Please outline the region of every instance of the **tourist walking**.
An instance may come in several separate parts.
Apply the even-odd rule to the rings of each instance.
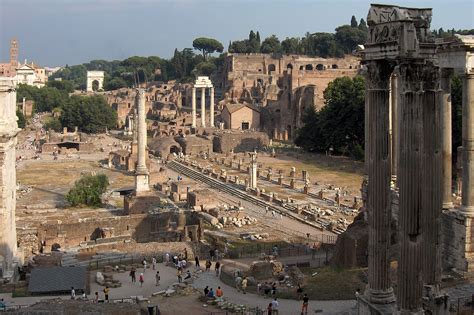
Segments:
[[[235,279],[235,285],[238,292],[242,291],[241,290],[241,288],[242,278],[240,276],[237,276]]]
[[[307,294],[304,294],[302,307],[301,311],[301,315],[304,315],[308,314],[309,296],[308,298]]]
[[[195,259],[195,263],[196,269],[199,269],[200,267],[200,263],[199,258],[196,254]]]
[[[99,292],[96,291],[95,294],[95,303],[98,303],[99,297]]]
[[[298,284],[298,287],[296,291],[298,300],[302,300],[301,299],[303,296],[303,289],[302,289],[300,284]]]
[[[143,272],[145,273],[146,272],[147,264],[146,258],[144,258],[142,263],[143,265]]]
[[[218,260],[215,264],[215,268],[216,276],[219,277],[220,266],[220,262]]]
[[[205,265],[206,269],[206,271],[209,271],[210,269],[212,264],[210,260],[207,260]]]
[[[130,271],[131,282],[134,283],[136,282],[136,270],[133,266]]]
[[[279,303],[276,297],[275,297],[271,303],[272,305],[272,314],[274,315],[278,315],[279,313]]]
[[[178,268],[177,271],[177,278],[179,283],[183,282],[182,281],[182,272],[181,268]]]
[[[189,279],[193,276],[192,275],[190,271],[191,270],[187,270],[186,275],[184,279],[184,280]]]
[[[188,258],[188,252],[186,247],[184,250],[184,258],[187,262]]]
[[[272,302],[270,302],[267,308],[267,315],[273,315],[273,311],[272,306],[273,305]]]
[[[204,289],[204,295],[207,296],[209,292],[209,289],[207,285]]]
[[[156,286],[159,286],[160,278],[161,280],[160,275],[159,270],[158,272],[157,270],[155,277],[156,282]]]
[[[152,266],[153,270],[156,270],[156,266],[157,262],[155,255],[152,259]]]
[[[244,277],[241,283],[241,287],[243,294],[246,294],[246,290],[248,283],[247,277]]]
[[[166,264],[168,264],[170,260],[170,254],[167,252],[165,255],[165,260]]]
[[[139,277],[140,287],[142,287],[144,282],[144,275],[142,272]]]
[[[103,290],[105,303],[109,303],[109,290],[110,290],[108,286],[106,286]]]
[[[74,300],[75,300],[75,295],[76,297],[74,287],[71,287],[71,299]]]
[[[272,295],[275,295],[277,290],[276,286],[276,282],[273,282],[272,285]]]

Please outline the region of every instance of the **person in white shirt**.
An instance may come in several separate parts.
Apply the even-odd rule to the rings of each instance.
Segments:
[[[279,314],[279,309],[278,311],[279,303],[277,300],[277,298],[273,298],[275,299],[271,302],[272,304],[272,311],[274,315],[275,313],[275,315]]]

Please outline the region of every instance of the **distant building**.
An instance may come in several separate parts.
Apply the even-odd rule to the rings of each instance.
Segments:
[[[16,76],[18,84],[25,84],[33,86],[41,87],[45,86],[47,79],[46,73],[45,69],[37,65],[32,62],[28,64],[25,59],[25,63],[19,66],[16,70]]]
[[[222,110],[221,117],[224,123],[224,128],[228,129],[247,130],[259,130],[260,126],[260,110],[256,106],[248,104],[242,103],[237,104],[226,104]]]
[[[18,66],[18,43],[16,39],[12,39],[10,43],[10,61],[7,63],[0,63],[0,76],[11,77],[17,76],[16,75],[16,70]]]

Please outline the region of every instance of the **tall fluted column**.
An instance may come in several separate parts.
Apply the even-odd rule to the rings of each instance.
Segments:
[[[462,135],[463,157],[463,174],[462,178],[463,182],[462,187],[462,205],[461,210],[466,214],[474,216],[474,74],[470,73],[463,76],[463,97],[462,120]]]
[[[196,89],[194,86],[192,89],[192,127],[195,128],[196,128]]]
[[[440,106],[442,121],[441,119],[442,131],[442,142],[443,164],[443,208],[448,209],[453,208],[452,195],[452,120],[451,97],[451,78],[452,70],[448,69],[442,69],[441,71],[440,86],[441,88],[439,100],[441,102]]]
[[[435,286],[436,291],[440,278],[440,225],[442,205],[442,160],[440,103],[437,98],[439,91],[439,69],[430,64],[408,62],[400,66],[400,85],[402,89],[400,96],[400,157],[398,181],[399,185],[399,216],[400,256],[398,268],[398,292],[397,297],[401,314],[423,314],[422,299],[424,284]]]
[[[368,197],[369,251],[368,268],[369,272],[368,279],[369,285],[367,294],[370,301],[377,304],[387,304],[395,301],[393,290],[389,275],[390,266],[389,255],[391,228],[391,193],[390,189],[391,173],[390,145],[389,140],[389,117],[390,113],[389,102],[390,68],[388,64],[381,62],[370,62],[368,66],[367,81],[367,92],[366,96],[368,109],[368,164]]]
[[[434,292],[439,292],[439,285],[441,281],[441,219],[443,200],[443,194],[439,193],[443,190],[443,152],[442,148],[443,140],[443,125],[441,115],[441,105],[439,101],[439,72],[438,68],[428,64],[424,66],[422,111],[423,109],[423,138],[422,175],[421,179],[422,183],[422,212],[420,217],[421,221],[422,237],[422,268],[424,275],[424,284],[429,285],[434,287]]]
[[[201,88],[201,125],[202,127],[206,127],[205,110],[205,87]]]
[[[149,191],[149,185],[148,170],[146,164],[146,159],[147,131],[145,109],[145,93],[144,89],[137,89],[137,99],[138,117],[137,121],[138,137],[138,148],[137,165],[135,175],[135,190],[137,194],[144,192]]]
[[[210,127],[214,127],[214,89],[212,86],[210,89]]]
[[[391,77],[391,87],[390,91],[391,107],[391,146],[392,168],[392,178],[396,179],[398,166],[399,134],[399,130],[398,99],[399,95],[398,86],[398,75],[394,72]]]

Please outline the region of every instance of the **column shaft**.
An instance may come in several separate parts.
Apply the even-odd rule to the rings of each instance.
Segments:
[[[440,235],[441,225],[441,218],[443,202],[443,194],[440,193],[443,188],[442,122],[439,98],[439,91],[428,90],[423,93],[423,146],[422,194],[422,202],[421,225],[423,234],[422,255],[422,267],[424,275],[424,284],[437,286],[441,281],[441,239]]]
[[[422,116],[421,95],[415,92],[407,91],[402,94],[400,105],[401,109],[400,134],[400,159],[398,184],[399,182],[399,213],[400,247],[401,251],[398,269],[398,301],[401,311],[417,311],[421,306],[421,299],[423,284],[421,268],[421,257],[420,248],[421,244],[420,227],[422,184],[420,180],[422,176],[422,160],[421,156],[422,148],[421,137],[422,131]]]
[[[391,101],[391,141],[392,173],[392,177],[396,177],[398,172],[397,170],[398,166],[399,134],[399,130],[398,101],[398,93],[399,95],[398,86],[398,75],[394,73],[391,77],[391,93],[390,97]]]
[[[462,139],[463,153],[462,200],[462,211],[470,215],[474,215],[474,74],[465,74],[463,78],[463,97],[462,120]]]
[[[201,125],[202,127],[206,127],[205,110],[205,87],[201,88]]]
[[[212,86],[210,89],[210,127],[214,127],[214,89]]]
[[[137,171],[146,171],[146,153],[147,129],[146,125],[145,104],[145,99],[144,90],[140,89],[138,92],[138,127],[137,125],[138,133],[138,148],[137,167]]]
[[[192,127],[195,128],[196,128],[196,89],[194,86],[192,89]]]
[[[390,189],[391,169],[389,141],[389,91],[387,85],[387,89],[371,89],[367,91],[368,107],[369,111],[368,116],[368,145],[369,149],[368,164],[368,211],[369,233],[369,259],[368,263],[369,271],[369,299],[375,303],[390,303],[394,301],[393,291],[390,280],[389,273],[390,266],[389,255],[391,223],[391,210]]]
[[[440,104],[442,132],[442,143],[443,165],[443,208],[448,209],[453,207],[452,196],[452,120],[451,97],[450,73],[444,69],[441,72],[441,89],[439,98]]]

